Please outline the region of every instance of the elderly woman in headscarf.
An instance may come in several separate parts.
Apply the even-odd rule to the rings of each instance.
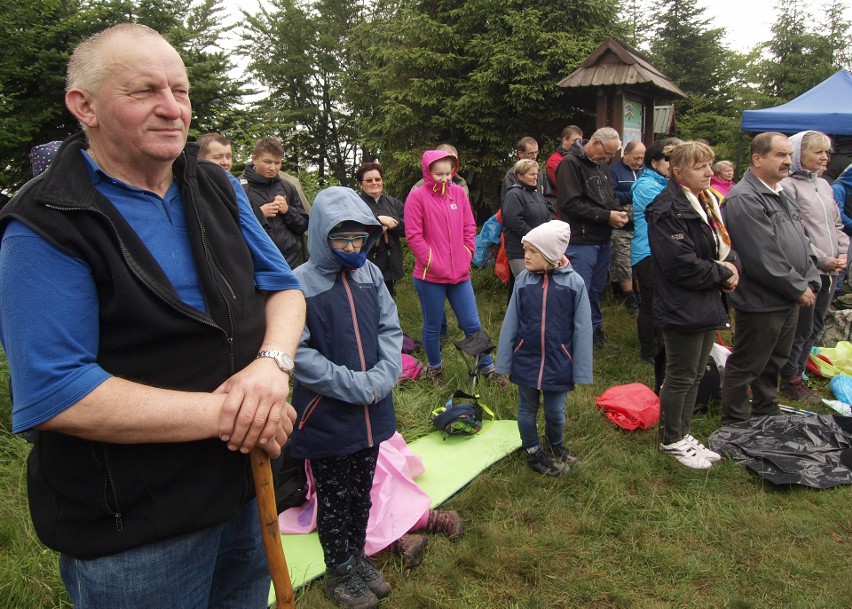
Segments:
[[[825,317],[833,295],[833,284],[839,273],[846,268],[849,237],[844,233],[839,209],[833,198],[832,188],[820,175],[824,172],[828,162],[832,142],[826,134],[816,131],[802,131],[789,138],[793,148],[792,164],[789,176],[780,182],[784,192],[796,205],[801,213],[801,220],[811,243],[812,255],[815,259],[822,283],[814,307],[800,307],[797,327],[790,356],[780,373],[781,382],[780,393],[787,398],[811,404],[821,404],[818,394],[804,384],[802,375],[815,340],[822,332]]]

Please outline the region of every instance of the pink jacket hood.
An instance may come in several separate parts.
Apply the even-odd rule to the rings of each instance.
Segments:
[[[442,194],[446,191],[441,186],[432,176],[430,172],[430,167],[434,162],[444,159],[449,159],[453,164],[452,176],[454,177],[458,170],[458,159],[450,153],[442,150],[428,150],[423,153],[421,161],[422,174],[424,181],[424,185],[432,192]]]
[[[442,184],[435,181],[429,172],[429,166],[436,161],[447,158],[453,161],[453,176],[457,168],[457,158],[445,151],[431,150],[423,153],[422,162],[424,184],[410,192],[404,207],[405,230],[407,243],[415,258],[414,278],[435,283],[457,284],[470,278],[470,264],[475,246],[476,227],[469,201],[463,189],[454,183]]]

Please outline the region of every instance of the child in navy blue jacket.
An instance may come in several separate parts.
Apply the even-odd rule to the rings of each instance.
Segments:
[[[395,304],[388,291],[381,271],[365,257],[382,234],[382,226],[359,196],[349,188],[330,187],[317,194],[308,228],[310,260],[293,271],[300,279],[307,306],[306,326],[295,358],[293,404],[299,415],[291,442],[293,458],[309,459],[316,487],[317,507],[317,529],[327,569],[323,591],[342,606],[366,609],[378,607],[378,599],[390,593],[390,588],[364,554],[371,490],[380,444],[396,431],[392,392],[401,371],[402,334]]]
[[[570,226],[554,219],[533,229],[523,237],[525,270],[517,277],[512,296],[501,329],[496,367],[498,373],[507,374],[519,390],[518,425],[528,464],[533,470],[544,475],[557,476],[567,473],[578,461],[563,445],[563,436],[566,414],[567,393],[577,384],[592,384],[593,357],[591,312],[587,290],[582,278],[573,270],[564,254],[570,239]],[[544,449],[538,439],[536,422],[540,394],[542,395],[545,419],[545,436]]]

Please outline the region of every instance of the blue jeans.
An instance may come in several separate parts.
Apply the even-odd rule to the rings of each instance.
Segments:
[[[588,291],[591,308],[591,316],[593,328],[598,329],[602,324],[602,316],[600,306],[601,298],[606,286],[606,278],[610,260],[611,246],[608,242],[599,244],[589,244],[569,245],[566,253],[574,270],[581,276],[585,283]]]
[[[542,396],[545,420],[545,436],[552,445],[562,444],[566,415],[565,408],[567,400],[567,392],[540,391],[533,387],[518,386],[519,396],[518,413],[517,418],[519,431],[522,441],[522,448],[526,449],[535,447],[540,445],[537,433],[537,413],[539,406],[539,392]]]
[[[271,581],[261,540],[256,502],[252,500],[231,521],[196,532],[154,543],[97,559],[81,560],[62,554],[60,558],[60,572],[75,609],[157,609],[168,607],[183,609],[263,609],[267,607]]]
[[[414,278],[415,290],[420,300],[423,319],[422,340],[430,368],[442,367],[440,336],[441,325],[444,314],[444,304],[447,299],[466,338],[481,330],[476,301],[470,279],[456,284],[435,283]],[[483,358],[480,367],[484,369],[493,367],[493,361],[490,355]]]

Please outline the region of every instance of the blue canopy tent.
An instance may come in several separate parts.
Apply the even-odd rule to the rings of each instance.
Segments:
[[[834,135],[852,135],[852,74],[845,70],[841,70],[827,79],[791,101],[776,107],[757,110],[748,110],[743,112],[741,131],[750,132],[780,131],[788,134],[811,129]]]
[[[833,136],[844,135],[852,135],[852,74],[845,70],[840,70],[830,77],[796,98],[782,105],[770,108],[744,111],[741,126],[741,130],[736,157],[736,172],[739,176],[739,167],[742,156],[743,132],[753,133],[775,131],[791,134],[806,130],[817,130]]]

